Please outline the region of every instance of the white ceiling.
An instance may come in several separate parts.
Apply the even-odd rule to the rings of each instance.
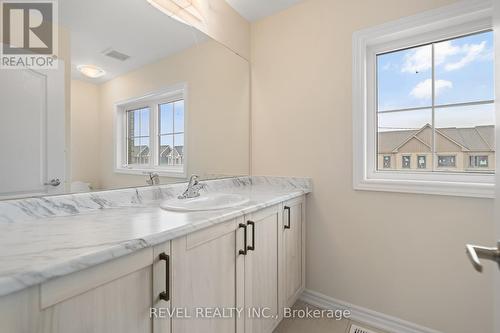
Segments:
[[[99,83],[163,58],[188,48],[198,41],[205,41],[208,37],[199,31],[170,18],[150,5],[144,0],[60,0],[59,7],[61,24],[71,31],[71,47],[72,77],[86,80],[90,82]],[[75,67],[82,64],[92,64],[103,68],[107,74],[99,79],[87,79],[77,71]],[[123,62],[105,56],[102,52],[111,48],[131,57]]]
[[[283,10],[296,4],[303,0],[226,0],[236,11],[246,19],[251,22],[253,22]]]

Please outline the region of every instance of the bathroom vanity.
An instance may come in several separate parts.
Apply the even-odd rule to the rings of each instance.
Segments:
[[[282,319],[283,308],[293,304],[305,286],[305,195],[311,191],[310,179],[268,177],[241,177],[221,180],[207,181],[201,196],[224,193],[231,193],[248,198],[247,202],[237,206],[219,210],[191,211],[170,211],[160,208],[161,203],[180,194],[186,184],[147,187],[0,202],[0,249],[10,260],[0,268],[0,332],[103,332],[177,332],[271,332]],[[15,239],[23,239],[22,243],[15,244]]]

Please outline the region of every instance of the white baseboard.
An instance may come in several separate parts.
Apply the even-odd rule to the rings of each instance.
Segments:
[[[342,301],[333,298],[311,290],[306,289],[301,296],[300,299],[305,302],[323,309],[344,310],[350,310],[351,314],[350,319],[357,322],[364,323],[374,328],[382,330],[388,333],[443,333],[426,327],[391,316],[365,308]]]

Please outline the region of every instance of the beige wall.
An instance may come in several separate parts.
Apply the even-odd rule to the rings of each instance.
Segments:
[[[452,2],[445,0],[355,0],[345,1],[323,0],[307,0],[303,3],[251,25],[252,97],[252,165],[254,174],[308,176],[314,177],[314,191],[308,200],[307,253],[307,287],[332,297],[445,332],[461,333],[492,332],[492,272],[495,265],[489,264],[482,275],[474,271],[464,252],[464,243],[493,244],[493,200],[483,199],[354,191],[352,185],[351,75],[351,38],[354,31]]]
[[[102,188],[112,188],[145,184],[145,176],[127,175],[114,173],[113,115],[115,111],[114,103],[137,97],[181,83],[188,83],[188,98],[186,109],[188,119],[187,132],[188,174],[195,173],[204,177],[216,175],[245,175],[249,173],[249,155],[250,79],[248,62],[217,42],[210,40],[153,64],[148,65],[107,82],[100,86],[101,99],[100,128],[101,137],[100,178]],[[180,179],[162,179],[163,183],[170,181],[180,181]]]
[[[72,181],[81,181],[91,183],[93,188],[100,188],[99,164],[98,161],[100,157],[100,135],[99,112],[100,103],[99,102],[100,95],[99,90],[99,86],[79,80],[71,80],[71,175]]]

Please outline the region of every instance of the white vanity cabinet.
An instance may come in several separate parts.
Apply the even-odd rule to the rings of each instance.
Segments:
[[[270,333],[278,323],[280,306],[279,300],[278,263],[278,237],[281,226],[281,205],[276,205],[236,219],[202,230],[177,239],[172,242],[172,307],[185,309],[193,316],[189,318],[173,318],[172,323],[172,332],[181,333]],[[201,316],[196,314],[197,308],[200,311],[217,309],[222,317],[211,312],[205,314],[213,318],[202,318],[206,312]]]
[[[283,305],[289,307],[293,305],[305,288],[305,202],[304,197],[300,197],[288,201],[283,204],[282,241],[283,252],[282,265],[283,276],[280,280],[282,284]]]
[[[271,333],[282,319],[284,307],[292,306],[305,287],[305,196],[301,196],[207,228],[192,232],[165,243],[135,251],[130,254],[74,273],[49,280],[43,283],[0,298],[0,332],[19,333],[108,333],[112,332],[129,333]],[[156,318],[150,314],[155,313],[161,318]]]
[[[171,302],[159,299],[160,293],[169,291],[166,287],[168,259],[160,259],[159,253],[164,258],[170,258],[170,241],[152,248],[146,248],[133,253],[87,269],[47,281],[39,285],[0,298],[0,332],[19,333],[107,333],[111,332],[130,333],[171,332],[169,319],[151,319],[150,312],[152,307],[169,307]]]
[[[271,333],[282,318],[283,307],[293,305],[305,287],[305,197],[301,197],[248,214],[243,217],[192,233],[172,241],[172,308],[179,308],[188,312],[191,317],[172,319],[172,333]],[[212,312],[202,314],[213,318],[203,318],[196,314],[197,309],[201,311],[218,309],[221,316],[232,315],[228,318],[220,318]],[[227,311],[225,314],[222,309],[244,309],[241,313]]]

